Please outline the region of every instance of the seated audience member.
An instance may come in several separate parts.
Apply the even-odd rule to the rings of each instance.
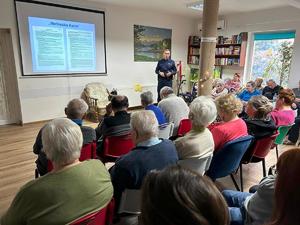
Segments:
[[[291,107],[295,99],[295,95],[291,89],[282,89],[279,93],[278,97],[276,101],[275,109],[271,112],[271,116],[275,123],[277,127],[287,125],[294,123],[295,118],[295,114]]]
[[[128,100],[129,99],[125,96],[118,95],[113,97],[110,104],[106,107],[106,111],[107,111],[106,115],[110,115],[111,111],[115,114],[112,116],[105,116],[103,120],[99,124],[97,128],[95,129],[96,133],[97,143],[97,153],[99,156],[103,148],[103,141],[105,137],[110,136],[118,136],[128,134],[130,131],[130,115],[127,111],[129,106]]]
[[[212,99],[208,97],[204,96],[197,97],[191,104],[190,107],[189,119],[190,119],[192,123],[192,130],[183,137],[176,139],[175,144],[177,151],[179,159],[185,159],[189,158],[198,157],[196,158],[206,157],[212,154],[214,149],[214,141],[211,133],[206,127],[216,119],[217,111],[216,107]]]
[[[280,90],[282,89],[282,87],[276,84],[276,82],[272,79],[271,79],[266,82],[267,84],[268,85],[264,87],[262,91],[262,95],[266,96],[268,99],[273,100],[274,96],[278,95]]]
[[[299,209],[298,205],[300,201],[300,196],[299,192],[300,188],[300,181],[299,177],[300,165],[300,148],[295,148],[282,153],[278,160],[277,165],[277,177],[275,185],[275,203],[273,209],[271,221],[268,225],[298,225],[300,220],[300,216]]]
[[[238,96],[243,102],[248,102],[252,96],[260,95],[260,92],[259,91],[255,89],[255,83],[252,81],[248,81],[250,82],[247,82],[245,90],[241,92]]]
[[[217,97],[228,93],[228,91],[225,87],[224,81],[221,79],[217,79],[215,82],[215,86],[212,91],[212,94],[211,95],[213,99],[217,98]]]
[[[255,89],[260,92],[261,95],[263,88],[262,84],[263,82],[263,78],[259,77],[257,77],[255,81]]]
[[[294,110],[297,110],[297,116],[294,123],[295,123],[292,127],[290,131],[288,136],[288,140],[284,142],[286,143],[284,144],[288,144],[292,145],[296,144],[297,141],[299,137],[300,125],[300,80],[299,82],[299,88],[294,88],[293,91],[295,95],[295,101],[293,107]]]
[[[210,179],[178,166],[171,166],[159,172],[153,171],[146,177],[142,187],[142,196],[140,222],[144,225],[181,225],[185,224],[200,225],[229,225],[229,218],[227,206],[221,194]]]
[[[233,94],[227,94],[217,98],[215,102],[217,108],[218,114],[222,122],[215,123],[209,126],[209,128],[213,136],[215,146],[215,150],[218,150],[222,148],[224,144],[240,137],[248,135],[246,123],[237,116],[242,111],[243,105],[241,101]]]
[[[131,129],[133,142],[137,145],[127,154],[120,157],[110,171],[111,176],[114,189],[114,196],[116,201],[116,205],[118,206],[122,192],[126,189],[139,189],[146,174],[154,169],[160,170],[169,165],[174,164],[178,161],[178,158],[175,146],[171,141],[166,139],[162,140],[158,139],[158,123],[154,113],[148,110],[143,110],[132,114],[131,119]]]
[[[75,98],[69,102],[66,108],[65,107],[65,112],[66,116],[78,125],[79,125],[83,135],[83,145],[90,143],[91,143],[96,140],[96,136],[95,131],[93,128],[81,125],[83,124],[83,119],[88,109],[88,105],[86,103],[83,99]],[[43,149],[42,140],[42,131],[44,127],[38,132],[35,143],[33,147],[33,152],[38,155],[36,162],[37,167],[38,171],[41,176],[45,175],[48,171],[47,170],[47,161],[48,161],[45,154],[42,150]]]
[[[29,182],[23,186],[16,196],[8,210],[1,220],[1,225],[42,224],[40,225],[61,224],[67,224],[83,216],[101,209],[106,206],[112,197],[113,189],[109,174],[103,164],[97,160],[91,160],[79,162],[80,153],[83,142],[82,131],[78,125],[68,119],[56,119],[46,124],[42,131],[42,137],[43,149],[48,159],[52,161],[54,169],[45,176],[39,178]]]
[[[298,88],[294,88],[292,89],[294,93],[296,98],[295,101],[296,103],[300,103],[300,81],[299,79],[299,83],[298,86],[299,84]]]
[[[235,73],[233,77],[233,79],[229,80],[225,83],[225,87],[227,88],[229,92],[238,92],[241,86],[240,75],[239,73]]]
[[[175,95],[173,89],[169,87],[166,86],[161,89],[160,93],[161,97],[162,100],[160,101],[158,105],[164,114],[166,118],[167,122],[171,122],[175,124],[174,125],[173,135],[177,135],[178,127],[181,120],[184,119],[188,118],[189,109],[185,101],[181,98]]]
[[[253,96],[248,102],[246,108],[246,112],[249,118],[245,120],[248,130],[248,134],[252,136],[256,139],[260,139],[262,138],[271,136],[276,132],[277,128],[274,122],[269,115],[273,108],[272,104],[269,99],[264,96],[260,95],[261,96]]]
[[[255,193],[240,192],[238,191],[225,190],[222,192],[227,202],[229,208],[231,223],[233,225],[259,225],[264,224],[270,220],[272,214],[272,210],[274,205],[274,193],[276,176],[270,175],[261,180],[260,184],[259,184]]]
[[[146,92],[144,92],[140,95],[141,101],[142,106],[146,109],[144,110],[150,110],[154,112],[159,124],[160,125],[166,123],[166,121],[165,117],[160,108],[154,105],[153,102],[153,96],[152,92],[148,91]]]

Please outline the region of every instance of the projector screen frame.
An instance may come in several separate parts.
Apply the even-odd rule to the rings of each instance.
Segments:
[[[35,78],[64,77],[78,77],[99,76],[107,76],[107,66],[106,45],[106,30],[105,11],[79,7],[75,6],[65,5],[53,3],[36,1],[34,0],[14,0],[15,12],[16,21],[17,25],[17,29],[18,49],[20,57],[21,73],[21,77],[19,78]],[[24,74],[23,62],[22,53],[21,43],[19,31],[20,28],[19,25],[17,10],[17,2],[22,2],[32,4],[44,5],[49,6],[63,8],[88,12],[103,14],[103,31],[104,53],[104,63],[105,71],[101,73],[91,72],[85,72],[63,73],[57,74],[55,73],[51,74],[51,73],[44,74],[44,73],[29,74],[29,75]]]

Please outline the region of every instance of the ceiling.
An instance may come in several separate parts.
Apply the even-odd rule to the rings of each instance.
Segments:
[[[186,6],[187,4],[196,2],[198,0],[92,0],[90,1],[104,3],[114,5],[139,8],[162,12],[190,17],[199,17],[199,14],[202,14],[202,12],[197,10],[189,9]],[[220,15],[226,15],[234,13],[240,13],[260,10],[276,8],[287,6],[300,7],[300,0],[239,0],[220,0]]]

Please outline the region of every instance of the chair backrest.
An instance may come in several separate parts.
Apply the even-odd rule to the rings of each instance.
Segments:
[[[134,147],[134,143],[133,142],[130,134],[125,134],[127,135],[117,136],[111,136],[105,137],[104,144],[104,148],[103,153],[104,157],[112,157],[117,158],[121,156],[122,155],[126,154]]]
[[[112,199],[108,204],[107,206],[103,208],[98,211],[87,215],[71,223],[70,225],[108,225],[112,224],[114,209],[114,199]]]
[[[125,191],[123,191],[121,199],[119,208],[118,213],[122,213],[139,214],[141,211],[141,190],[137,189],[125,189]]]
[[[253,139],[253,137],[249,135],[250,136],[245,136],[231,141],[225,144],[223,148],[217,151],[213,156],[210,166],[209,170],[206,172],[207,176],[211,177],[213,181],[214,180],[218,178],[224,177],[232,173],[237,170],[240,164],[240,162],[243,156],[249,147],[251,142]]]
[[[80,156],[79,161],[82,161],[90,159],[97,158],[96,153],[96,142],[91,142],[93,143],[88,143],[82,146],[81,152]],[[47,170],[48,172],[52,171],[53,167],[53,165],[51,161],[49,159],[47,162]]]
[[[282,126],[281,125],[278,129],[279,134],[278,134],[277,138],[276,138],[274,143],[278,145],[282,144],[286,136],[291,128],[294,124],[290,124],[292,125]]]
[[[93,143],[89,143],[82,146],[84,147],[82,147],[80,156],[79,161],[84,161],[84,160],[96,158],[95,155],[96,157],[96,142],[91,142]]]
[[[274,135],[256,140],[254,138],[254,141],[247,150],[242,159],[242,163],[245,164],[249,163],[253,157],[260,159],[264,159],[270,151],[276,138],[278,134],[274,134]]]
[[[191,130],[192,126],[191,120],[189,119],[184,119],[180,121],[177,134],[179,136],[183,136]]]
[[[187,168],[202,175],[208,170],[212,159],[212,154],[206,157],[198,158],[190,158],[182,160],[179,160],[178,163],[180,165],[183,167]]]
[[[262,159],[266,157],[270,151],[273,145],[275,138],[276,140],[277,134],[272,135],[272,136],[260,139],[255,142],[253,152],[253,156],[257,158],[261,158]]]
[[[158,137],[164,139],[169,139],[169,137],[171,137],[173,133],[174,125],[174,123],[165,123],[167,124],[163,124],[159,126],[159,132]]]

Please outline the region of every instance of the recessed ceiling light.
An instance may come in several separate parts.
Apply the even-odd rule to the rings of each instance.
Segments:
[[[203,0],[201,1],[197,1],[192,3],[188,3],[187,6],[187,8],[194,9],[194,10],[203,11]]]

